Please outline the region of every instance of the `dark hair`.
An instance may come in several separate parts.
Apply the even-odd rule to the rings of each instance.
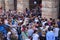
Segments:
[[[5,29],[8,31],[11,31],[10,28],[11,27]]]
[[[45,23],[45,26],[49,24],[47,23]]]
[[[4,23],[4,18],[1,18],[1,21],[3,25]]]
[[[44,20],[47,21],[47,19]]]
[[[38,30],[34,30],[34,33],[38,32],[36,31]]]
[[[49,19],[52,20],[52,18]]]
[[[53,32],[53,28],[49,27],[48,30],[49,31],[51,31],[52,30]]]

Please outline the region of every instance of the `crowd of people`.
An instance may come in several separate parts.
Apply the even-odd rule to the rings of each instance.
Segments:
[[[5,12],[1,15],[0,16],[0,40],[60,40],[60,20],[58,19],[56,20],[52,18],[49,18],[49,21],[48,19],[44,17],[43,19],[41,16],[41,12],[39,10],[35,10],[35,9],[31,11],[27,9],[26,10],[26,11],[22,13],[20,12],[17,13],[16,11],[12,11],[10,10],[6,12]],[[39,9],[39,8],[38,7],[38,9]]]

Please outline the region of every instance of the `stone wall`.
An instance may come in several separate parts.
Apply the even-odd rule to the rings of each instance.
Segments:
[[[17,0],[17,10],[18,12],[22,12],[26,9],[24,8],[29,8],[29,0]]]
[[[8,0],[9,6],[9,7],[12,11],[14,8],[14,0]]]
[[[42,17],[51,18],[57,18],[58,14],[58,7],[59,9],[58,5],[58,1],[60,0],[42,0]],[[17,10],[18,12],[22,12],[26,9],[24,8],[29,8],[29,0],[17,0]],[[14,7],[14,0],[5,0],[5,9],[7,10],[12,9],[13,11]],[[0,7],[3,7],[4,9],[4,4],[2,0],[0,0]]]
[[[58,0],[42,0],[42,17],[51,18],[57,18],[58,10]]]
[[[0,0],[0,9],[2,7],[4,10],[4,0]]]
[[[7,0],[5,0],[5,8],[7,12],[9,9],[9,1]]]
[[[0,1],[0,9],[1,7],[1,0]]]

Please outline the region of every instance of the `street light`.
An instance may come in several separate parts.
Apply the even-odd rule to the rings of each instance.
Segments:
[[[36,0],[35,2],[34,0],[34,4],[37,4]]]

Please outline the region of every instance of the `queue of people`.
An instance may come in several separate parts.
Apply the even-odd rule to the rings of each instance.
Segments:
[[[48,18],[51,20],[48,20],[48,19],[44,17],[45,18],[42,18],[40,13],[39,13],[35,10],[30,11],[29,9],[29,12],[26,8],[26,12],[22,13],[18,12],[18,13],[15,11],[13,11],[9,10],[8,12],[4,12],[3,15],[0,15],[0,40],[60,40],[60,21],[58,18],[58,21],[52,18]]]

